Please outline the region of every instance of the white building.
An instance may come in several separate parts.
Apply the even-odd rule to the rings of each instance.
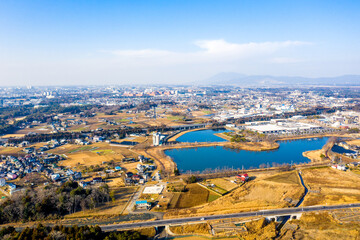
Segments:
[[[158,146],[162,144],[162,140],[166,137],[165,136],[158,132],[157,133],[153,133],[153,144],[154,146]]]
[[[6,182],[5,178],[0,178],[0,186],[5,186]]]
[[[143,190],[143,194],[159,194],[163,191],[164,187],[165,186],[161,185],[159,186],[155,185],[153,186],[145,187],[144,192]]]
[[[319,131],[324,128],[320,126],[315,125],[306,123],[292,122],[282,122],[281,120],[281,122],[251,123],[251,125],[244,127],[249,130],[264,134],[285,134],[304,133],[309,133],[317,131]]]

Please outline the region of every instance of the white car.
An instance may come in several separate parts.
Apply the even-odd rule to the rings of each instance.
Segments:
[[[206,219],[204,218],[199,219],[202,221]]]

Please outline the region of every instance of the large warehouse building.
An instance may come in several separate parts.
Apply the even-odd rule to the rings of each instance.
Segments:
[[[311,133],[320,131],[324,128],[323,127],[311,124],[306,123],[292,122],[257,122],[247,126],[245,128],[249,130],[264,134],[287,134],[306,133]]]

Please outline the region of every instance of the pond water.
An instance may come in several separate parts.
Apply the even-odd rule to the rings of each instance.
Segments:
[[[186,133],[178,138],[176,140],[180,142],[221,142],[228,141],[224,139],[213,134],[216,134],[214,133],[230,132],[230,130],[224,129],[210,129],[208,130],[204,130],[194,131]]]
[[[344,153],[348,153],[352,154],[356,152],[355,151],[349,150],[342,147],[338,145],[334,145],[332,148],[332,151],[338,153],[342,154]]]
[[[180,171],[184,172],[189,170],[194,171],[202,171],[208,169],[220,169],[227,168],[242,169],[258,168],[262,166],[269,167],[273,166],[277,164],[292,163],[296,164],[309,162],[310,160],[302,156],[302,153],[306,151],[321,149],[327,142],[328,138],[316,138],[312,139],[305,139],[279,142],[280,146],[277,150],[257,152],[241,150],[236,150],[225,148],[220,146],[176,149],[165,150],[165,153],[175,161]]]

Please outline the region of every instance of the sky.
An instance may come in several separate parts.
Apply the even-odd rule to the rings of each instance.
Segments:
[[[50,1],[36,0],[0,0],[0,86],[44,85],[145,84],[183,84],[197,82],[222,72],[235,72],[251,75],[295,76],[314,77],[329,77],[350,74],[360,74],[360,1],[306,0],[297,1],[223,0],[216,1],[206,0],[168,0],[164,1],[152,0],[75,0]]]

